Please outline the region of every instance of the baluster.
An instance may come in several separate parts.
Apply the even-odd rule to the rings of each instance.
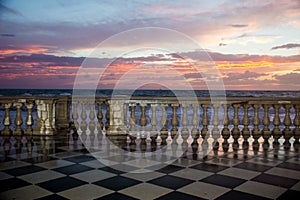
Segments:
[[[264,114],[263,123],[264,127],[262,131],[262,135],[265,141],[265,142],[270,138],[271,132],[269,128],[270,120],[269,115],[269,111],[270,105],[265,105],[267,104],[263,105],[264,109]]]
[[[17,110],[16,111],[16,115],[15,122],[16,128],[14,132],[15,134],[20,135],[22,132],[21,126],[23,122],[22,119],[21,115],[21,111],[22,103],[14,103],[14,107],[15,106]]]
[[[78,112],[77,108],[78,102],[77,101],[73,101],[73,111],[72,116],[74,125],[77,130],[79,128],[78,119]]]
[[[202,123],[203,127],[201,131],[201,135],[203,139],[206,137],[208,130],[208,116],[207,114],[209,106],[208,104],[204,104],[202,105],[203,111],[203,116]]]
[[[188,134],[188,127],[187,129],[188,123],[187,109],[188,105],[186,104],[182,104],[182,110],[183,114],[182,119],[182,127],[183,125],[182,131],[182,135],[184,135]]]
[[[230,131],[228,127],[229,123],[228,111],[228,107],[232,106],[229,104],[225,104],[223,105],[224,111],[224,115],[223,124],[224,126],[222,130],[222,136],[225,140],[226,141],[230,136]]]
[[[291,122],[290,114],[290,110],[292,106],[287,104],[283,107],[285,108],[285,112],[284,123],[285,127],[283,131],[284,138],[285,140],[284,145],[285,143],[286,147],[289,147],[290,145],[289,140],[292,136],[292,132],[290,128]]]
[[[298,141],[299,143],[300,133],[300,118],[299,114],[300,110],[300,105],[298,104],[299,105],[295,105],[295,111],[294,126],[295,126],[294,133],[294,137],[297,143]]]
[[[172,126],[172,134],[177,134],[178,129],[177,127],[179,122],[177,118],[177,109],[179,105],[177,104],[171,104],[172,110],[173,110],[172,121],[171,120]]]
[[[98,121],[97,127],[99,132],[101,130],[102,130],[104,125],[102,120],[103,120],[102,105],[102,101],[97,101],[98,109],[97,117]]]
[[[253,122],[254,128],[252,134],[252,135],[254,139],[255,140],[256,140],[260,137],[261,131],[259,130],[259,126],[260,122],[259,115],[258,116],[259,109],[261,105],[257,104],[255,104],[253,105],[254,109],[254,117]]]
[[[1,132],[6,135],[10,134],[10,132],[11,132],[9,127],[11,123],[10,113],[10,109],[12,105],[12,103],[6,103],[4,104],[5,110],[5,114],[3,123],[5,127],[3,131]]]
[[[219,119],[218,114],[219,105],[217,104],[213,104],[214,113],[213,120],[213,125],[212,134],[217,136],[219,137],[220,132],[218,127],[219,123]]]
[[[145,131],[146,129],[147,122],[146,115],[146,104],[140,104],[141,110],[141,117],[140,119],[141,131]]]
[[[106,120],[105,125],[105,129],[108,130],[109,129],[110,121],[110,106],[108,101],[105,102],[106,108],[106,115],[105,116]]]
[[[86,108],[86,103],[87,103],[84,99],[81,103],[82,107],[81,114],[81,119],[80,128],[82,131],[86,131],[87,127],[87,123],[86,121],[87,117]]]
[[[196,138],[199,133],[198,126],[199,121],[198,116],[198,104],[192,104],[193,110],[193,115],[192,124],[193,126],[191,134],[192,133]]]
[[[95,129],[95,120],[94,122],[95,118],[95,103],[94,101],[90,101],[89,104],[90,109],[89,118],[90,119],[89,126],[90,131],[92,131],[92,133]]]
[[[33,102],[29,102],[25,104],[27,108],[28,112],[28,114],[26,119],[26,123],[27,127],[26,132],[27,134],[31,134],[33,130],[32,128],[33,122],[32,110],[33,108]]]
[[[273,137],[276,143],[277,141],[278,143],[278,140],[281,136],[282,135],[279,127],[280,123],[279,110],[281,106],[277,104],[274,105],[275,112],[274,121],[273,119],[274,128],[272,132],[273,132]]]
[[[136,131],[136,122],[137,122],[135,114],[136,105],[134,103],[129,105],[131,114],[130,117],[130,131]]]
[[[233,126],[234,126],[232,131],[232,135],[235,141],[236,140],[240,137],[240,131],[238,127],[239,123],[240,123],[239,119],[238,112],[240,105],[241,104],[233,104],[234,112],[233,122]]]
[[[151,130],[152,132],[156,132],[156,127],[157,123],[156,112],[157,105],[155,104],[151,104],[152,115],[151,120],[151,126],[152,126]]]
[[[167,126],[168,122],[167,117],[167,113],[166,113],[168,106],[168,104],[163,104],[161,105],[162,109],[162,117],[161,121],[162,125],[161,133],[163,134],[167,134],[168,132]]]
[[[248,108],[251,106],[248,104],[244,104],[244,110],[243,123],[244,127],[242,131],[242,135],[244,139],[245,142],[250,136],[250,131],[248,125],[249,127],[249,123]]]

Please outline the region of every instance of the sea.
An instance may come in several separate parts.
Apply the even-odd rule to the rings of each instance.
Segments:
[[[181,96],[188,96],[192,93],[199,97],[210,97],[211,93],[207,90],[197,90],[191,91],[179,90],[175,91],[167,90],[137,90],[133,91],[129,90],[119,90],[101,89],[94,92],[95,96],[111,96],[112,94],[116,95],[127,95],[138,96],[151,97],[149,96],[156,97],[174,97],[178,95]],[[224,94],[228,97],[300,97],[300,90],[296,91],[286,91],[272,90],[274,91],[266,90],[227,90],[223,92],[217,91],[217,93]],[[73,93],[73,89],[0,89],[0,96],[71,96]]]

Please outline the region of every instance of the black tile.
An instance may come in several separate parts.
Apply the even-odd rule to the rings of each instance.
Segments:
[[[120,175],[118,174],[123,174],[127,172],[122,171],[109,167],[103,167],[98,169],[101,170],[116,174],[117,174]]]
[[[158,170],[156,170],[156,171],[167,174],[172,173],[179,170],[183,169],[184,167],[177,166],[173,165],[170,165],[166,166]]]
[[[281,195],[276,199],[281,200],[285,200],[289,199],[291,200],[296,198],[294,197],[300,196],[300,191],[293,190],[289,190],[287,191]]]
[[[45,162],[53,160],[57,160],[58,159],[53,157],[47,156],[37,156],[39,157],[34,157],[20,160],[26,162],[27,162],[32,164]]]
[[[78,155],[80,156],[76,156],[63,159],[64,160],[71,161],[69,162],[79,163],[88,161],[95,160],[96,158],[92,156],[88,155]]]
[[[115,176],[117,177],[114,177],[99,181],[92,183],[106,188],[117,191],[125,188],[130,187],[137,184],[141,183],[141,181],[136,180],[120,176]]]
[[[227,176],[223,175],[215,174],[201,180],[201,182],[210,183],[212,184],[221,186],[229,188],[233,188],[238,186],[245,182],[246,182],[246,180],[238,178]]]
[[[7,162],[17,160],[14,158],[1,155],[0,156],[0,162]]]
[[[137,199],[132,197],[119,193],[116,192],[96,199],[94,200],[139,200]]]
[[[247,162],[243,162],[243,163],[238,164],[233,167],[235,167],[244,169],[249,170],[251,170],[259,172],[263,172],[271,168],[272,168],[272,167],[264,165],[262,165],[254,163]]]
[[[195,182],[194,181],[187,179],[182,178],[169,175],[166,175],[161,177],[148,181],[148,183],[152,183],[152,184],[168,188],[173,189],[177,189],[184,186],[189,184],[193,182]]]
[[[1,187],[0,188],[0,193],[8,190],[15,189],[17,188],[26,186],[31,185],[31,184],[27,182],[17,178],[12,178],[8,179],[2,180],[0,182]]]
[[[242,200],[240,199],[245,200],[269,200],[269,199],[264,197],[258,196],[251,194],[238,191],[232,190],[228,192],[217,198],[215,199],[218,200]]]
[[[66,176],[68,177],[64,177],[48,181],[37,184],[39,186],[45,189],[55,193],[60,192],[64,190],[67,190],[76,187],[86,184],[86,182],[70,177]]]
[[[277,186],[282,187],[289,188],[291,187],[299,181],[295,179],[292,179],[285,177],[278,176],[274,175],[266,174],[262,173],[264,174],[261,174],[252,179],[254,181],[260,182]]]
[[[21,176],[27,174],[33,173],[45,170],[47,169],[37,166],[33,165],[29,165],[27,166],[16,168],[5,170],[4,171],[5,173],[15,176]]]
[[[205,200],[202,198],[198,197],[183,193],[176,191],[172,191],[174,192],[171,192],[167,194],[155,199],[156,200],[184,200],[182,199],[191,200]]]
[[[114,156],[113,156],[105,158],[106,159],[111,161],[120,162],[126,162],[134,159],[136,158],[124,155],[116,155]]]
[[[69,200],[66,198],[56,194],[51,194],[53,195],[50,195],[40,198],[34,200]]]
[[[282,163],[276,166],[277,167],[281,167],[282,168],[295,170],[300,171],[300,165],[295,163],[283,162],[285,163]]]
[[[195,165],[189,168],[191,168],[200,170],[209,171],[207,172],[212,172],[216,173],[223,170],[228,168],[229,167],[213,164],[205,163],[202,163]]]
[[[69,175],[82,172],[87,171],[94,169],[95,168],[87,167],[89,166],[85,166],[78,164],[73,164],[75,165],[71,165],[63,167],[53,169],[53,170],[64,174]]]

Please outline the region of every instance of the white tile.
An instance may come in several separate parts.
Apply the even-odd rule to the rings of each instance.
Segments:
[[[294,157],[289,159],[286,161],[286,162],[298,164],[300,164],[300,158],[298,157]]]
[[[48,195],[52,194],[52,193],[40,187],[34,185],[30,185],[30,186],[23,187],[11,190],[5,192],[0,194],[0,199],[6,199],[23,200],[30,200],[43,197]]]
[[[145,168],[155,165],[160,164],[160,162],[149,159],[133,159],[135,160],[126,161],[128,162],[123,162],[123,164],[124,164],[140,168]]]
[[[297,183],[292,187],[290,188],[293,190],[295,190],[300,191],[300,181],[297,182],[299,183]]]
[[[218,158],[214,158],[210,160],[205,162],[206,163],[215,164],[223,166],[227,166],[230,167],[236,165],[240,163],[241,163],[243,162],[236,159],[230,159]]]
[[[101,164],[105,166],[110,166],[115,165],[120,163],[115,161],[110,160],[97,158],[98,160],[98,162],[99,160]]]
[[[0,171],[0,180],[3,180],[8,179],[14,177],[10,175]]]
[[[253,171],[237,168],[228,168],[222,171],[218,172],[218,174],[225,175],[238,178],[249,180],[257,176],[262,173]]]
[[[193,169],[189,168],[185,168],[185,169],[180,170],[170,174],[174,176],[190,179],[193,180],[200,180],[209,176],[213,174],[213,173],[200,170]]]
[[[26,162],[14,160],[15,161],[4,162],[0,164],[0,170],[5,170],[15,168],[26,166],[27,166],[32,164]]]
[[[91,183],[96,181],[101,180],[115,176],[116,176],[115,174],[100,170],[92,170],[84,172],[83,172],[71,175],[70,176],[87,182]]]
[[[214,199],[231,190],[228,188],[223,187],[201,182],[194,182],[184,187],[179,189],[178,191],[196,196],[207,199]]]
[[[293,179],[297,179],[300,180],[300,171],[299,171],[288,169],[276,167],[275,167],[273,168],[272,168],[264,172],[264,173],[269,174],[285,177]]]
[[[257,182],[253,181],[248,181],[239,186],[234,189],[235,190],[243,192],[248,193],[255,195],[261,196],[273,199],[275,199],[278,197],[288,189],[271,185]]]
[[[71,157],[77,155],[82,155],[80,153],[70,152],[59,152],[61,153],[50,154],[53,156],[59,158],[64,158]]]
[[[248,160],[247,161],[247,162],[252,163],[260,164],[269,166],[273,167],[278,165],[279,164],[283,162],[279,160],[275,160],[258,157],[256,157]]]
[[[25,175],[17,177],[19,178],[33,184],[35,184],[46,181],[62,177],[66,176],[65,175],[51,170],[46,170],[42,171]]]
[[[95,160],[90,161],[79,163],[82,165],[83,165],[94,168],[98,168],[105,167],[105,165],[98,160],[97,159]]]
[[[51,169],[62,167],[74,164],[75,163],[64,160],[53,160],[49,161],[41,163],[35,164],[36,165],[44,168]]]
[[[87,184],[82,186],[77,187],[67,190],[58,193],[58,194],[66,198],[72,199],[73,200],[86,200],[93,199],[107,195],[113,192],[113,191],[102,187],[91,184]]]
[[[121,176],[122,176],[138,180],[142,181],[146,181],[154,179],[165,175],[165,174],[153,171],[154,172],[138,173],[133,173],[136,171],[134,171],[130,173],[121,174]]]
[[[157,186],[152,184],[144,183],[142,183],[119,191],[118,192],[137,198],[137,199],[150,200],[166,194],[172,191],[172,190],[162,187]]]
[[[178,158],[177,160],[172,163],[172,165],[180,166],[185,167],[193,166],[194,165],[202,163],[199,161],[187,159],[182,158]]]

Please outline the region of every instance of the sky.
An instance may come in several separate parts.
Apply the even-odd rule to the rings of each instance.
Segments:
[[[101,89],[160,89],[164,88],[179,89],[213,89],[240,90],[300,90],[300,0],[279,0],[275,1],[247,0],[243,1],[231,0],[196,0],[160,1],[156,0],[140,1],[131,0],[126,1],[108,0],[93,1],[57,0],[46,1],[34,0],[0,0],[0,88],[27,88],[31,89],[44,88],[73,88],[77,84],[84,88],[94,85]]]

